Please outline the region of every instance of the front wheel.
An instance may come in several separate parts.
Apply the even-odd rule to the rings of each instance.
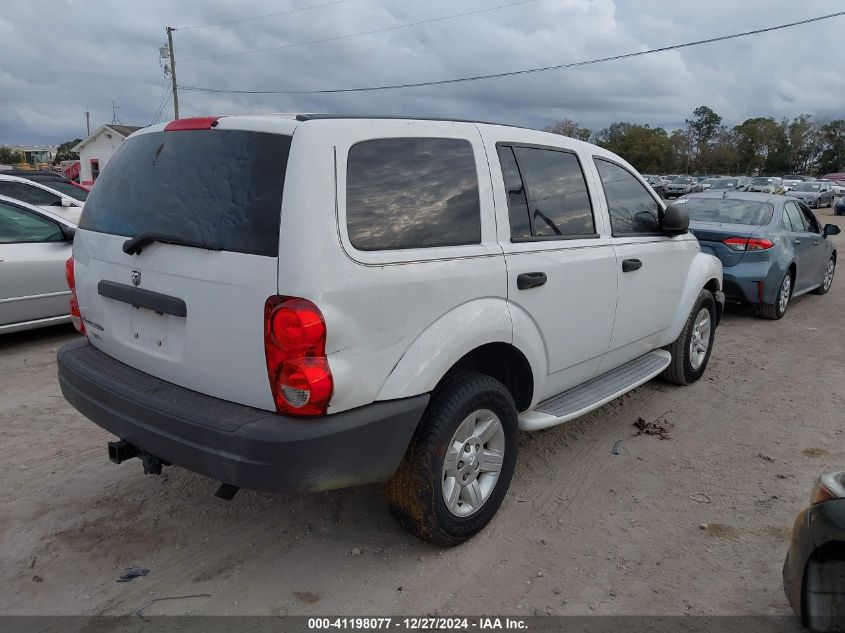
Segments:
[[[782,319],[787,309],[792,293],[793,280],[790,272],[787,272],[784,277],[779,287],[777,295],[774,303],[761,303],[759,306],[759,314],[764,318],[774,320]]]
[[[831,256],[825,270],[822,281],[819,287],[814,290],[815,294],[822,295],[826,294],[830,289],[835,271],[836,261],[835,257]]]
[[[671,362],[661,375],[664,380],[671,383],[681,385],[687,385],[698,380],[704,373],[711,354],[715,337],[716,311],[715,300],[712,293],[707,290],[702,290],[679,336],[668,348],[672,356]]]
[[[390,510],[406,530],[433,544],[451,547],[470,538],[482,530],[492,519],[504,499],[514,472],[518,445],[518,429],[517,412],[512,396],[500,381],[475,372],[459,372],[448,378],[435,392],[397,471],[386,487]]]

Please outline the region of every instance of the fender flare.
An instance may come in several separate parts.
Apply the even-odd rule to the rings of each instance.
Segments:
[[[502,298],[488,297],[469,301],[446,312],[420,334],[411,344],[399,360],[379,390],[376,400],[391,400],[430,392],[450,368],[466,354],[483,345],[491,343],[513,343],[513,327],[506,300]]]
[[[684,289],[674,317],[667,330],[667,344],[677,339],[687,320],[699,294],[709,281],[715,279],[718,284],[719,290],[723,290],[723,271],[721,261],[714,256],[699,252],[694,255],[689,265],[687,277],[684,283]]]

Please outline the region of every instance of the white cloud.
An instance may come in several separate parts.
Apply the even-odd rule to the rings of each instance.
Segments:
[[[820,0],[807,7],[783,0],[736,3],[732,0],[711,0],[706,7],[666,0],[547,0],[409,28],[276,51],[193,62],[179,60],[313,40],[504,4],[504,0],[404,2],[400,0],[353,0],[323,8],[215,28],[175,32],[178,76],[184,85],[247,89],[319,89],[423,81],[521,69],[607,56],[751,29],[840,10],[841,0]],[[255,96],[180,92],[181,115],[274,111],[321,111],[426,115],[493,120],[537,127],[568,116],[595,130],[622,119],[673,128],[681,124],[695,106],[709,104],[731,125],[751,116],[793,116],[806,111],[824,117],[843,116],[844,75],[837,70],[845,17],[769,34],[589,67],[447,86],[356,94]],[[162,98],[163,77],[158,64],[158,47],[164,42],[164,27],[209,23],[314,4],[308,0],[291,0],[283,6],[269,0],[184,0],[178,3],[150,0],[140,5],[108,0],[31,0],[5,6],[0,21],[0,143],[48,143],[84,135],[84,110],[92,111],[92,128],[111,119],[112,98],[126,124],[148,124]]]

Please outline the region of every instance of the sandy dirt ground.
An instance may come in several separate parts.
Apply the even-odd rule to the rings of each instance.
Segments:
[[[796,298],[783,321],[764,321],[742,308],[730,308],[717,332],[716,346],[704,379],[683,389],[655,381],[568,425],[522,436],[517,471],[509,493],[495,521],[471,542],[449,551],[431,547],[402,532],[390,517],[380,486],[309,495],[273,495],[241,491],[230,503],[213,497],[216,483],[177,468],[166,469],[163,477],[144,476],[137,460],[116,467],[107,460],[106,443],[113,438],[78,414],[61,397],[56,379],[55,350],[76,335],[69,327],[6,336],[0,339],[0,467],[0,614],[128,614],[156,597],[199,596],[153,603],[144,614],[634,614],[790,614],[780,580],[794,516],[806,505],[814,478],[824,470],[845,466],[845,362],[845,273],[840,273],[829,295]],[[636,419],[663,423],[668,436],[637,435]],[[123,584],[115,581],[130,565],[149,568],[149,575]],[[818,215],[823,222],[845,222],[824,208]],[[611,454],[617,439],[625,443],[619,455]]]

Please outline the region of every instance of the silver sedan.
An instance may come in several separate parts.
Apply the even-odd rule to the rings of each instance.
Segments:
[[[65,277],[65,264],[72,252],[72,242],[78,220],[78,214],[71,216],[62,209],[52,212],[8,197],[0,196],[0,334],[70,322],[69,307],[70,294]]]

